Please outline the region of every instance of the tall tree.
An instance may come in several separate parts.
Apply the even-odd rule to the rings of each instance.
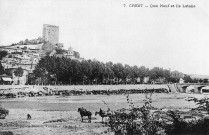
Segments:
[[[5,72],[4,68],[1,63],[0,64],[0,73],[1,75],[5,73]]]
[[[135,79],[139,77],[142,79],[145,77],[149,77],[152,79],[164,78],[168,80],[173,77],[176,77],[176,73],[172,74],[169,70],[163,69],[164,68],[155,67],[150,70],[147,67],[143,66],[138,67],[136,66],[123,65],[120,63],[115,63],[115,64],[111,62],[103,63],[99,61],[95,60],[84,60],[80,61],[74,60],[68,58],[62,57],[61,58],[52,56],[47,56],[43,58],[42,58],[37,65],[34,71],[36,77],[47,76],[53,75],[53,76],[57,78],[57,81],[69,84],[70,83],[76,84],[81,83],[85,84],[94,82],[97,83],[104,83],[117,82],[122,80],[126,81],[126,79],[130,80],[135,81]]]
[[[150,76],[149,75],[149,71],[150,73],[149,69],[144,66],[140,66],[139,69],[140,77],[142,78]]]
[[[123,79],[125,82],[126,83],[127,83],[127,79],[129,79],[133,77],[133,74],[132,69],[129,65],[125,64],[123,71]]]
[[[184,75],[183,79],[185,83],[193,83],[194,81],[193,80],[189,75],[185,74]]]
[[[22,77],[24,72],[22,68],[20,67],[18,67],[14,72],[15,76],[17,76],[18,78],[18,86],[20,84],[19,77],[21,77]]]
[[[115,64],[113,66],[113,70],[114,74],[117,79],[117,84],[119,80],[123,78],[124,74],[123,75],[124,68],[122,64],[120,63]]]
[[[0,60],[2,60],[2,58],[6,56],[8,54],[7,51],[0,51]]]

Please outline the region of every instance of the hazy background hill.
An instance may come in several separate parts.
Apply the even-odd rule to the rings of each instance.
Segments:
[[[204,75],[194,74],[190,74],[190,76],[192,79],[196,79],[194,78],[199,79],[209,79],[209,75]]]

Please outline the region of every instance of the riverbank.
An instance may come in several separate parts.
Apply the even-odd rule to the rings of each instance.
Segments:
[[[95,116],[95,111],[99,111],[100,108],[107,110],[108,106],[111,110],[115,110],[123,108],[128,108],[129,106],[124,95],[83,95],[81,96],[68,96],[64,97],[62,96],[40,97],[29,97],[6,99],[0,99],[1,106],[9,110],[9,114],[6,118],[0,120],[1,123],[0,130],[5,131],[11,131],[17,135],[32,135],[36,134],[43,135],[52,135],[54,134],[67,135],[71,134],[76,135],[85,135],[114,134],[108,131],[108,127],[101,123],[101,116]],[[192,97],[202,98],[205,95],[197,94],[189,94],[183,93],[172,94],[160,93],[158,94],[156,93],[152,95],[152,103],[153,107],[164,109],[179,109],[184,110],[190,109],[196,107],[195,103],[186,101],[187,98]],[[80,114],[76,111],[79,107],[83,107],[92,112],[92,123],[87,123],[87,119],[81,122]],[[135,105],[141,106],[145,103],[143,101],[146,95],[142,94],[131,94],[128,98],[132,99]],[[27,120],[27,114],[30,114],[32,118],[31,120]]]

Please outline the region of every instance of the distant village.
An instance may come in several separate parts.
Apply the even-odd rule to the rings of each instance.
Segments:
[[[5,57],[2,58],[1,63],[4,69],[7,73],[7,74],[0,75],[1,79],[1,84],[21,84],[19,85],[27,84],[28,76],[32,75],[34,70],[35,70],[35,67],[41,58],[45,57],[46,55],[58,57],[64,57],[72,59],[81,60],[79,52],[74,51],[72,47],[69,47],[68,50],[64,50],[63,47],[63,43],[59,43],[59,27],[57,26],[45,24],[43,26],[43,36],[36,39],[29,40],[27,39],[23,41],[23,40],[17,43],[13,43],[12,45],[6,46],[0,46],[0,51],[3,52],[3,51],[7,52]],[[20,77],[14,76],[14,71],[20,66],[23,70],[23,75]]]
[[[123,66],[119,63],[114,64],[111,62],[103,63],[98,61],[90,60],[85,60],[81,58],[79,52],[75,51],[71,46],[67,50],[63,49],[64,44],[59,42],[59,26],[44,24],[43,27],[43,36],[36,39],[29,40],[27,39],[18,42],[7,46],[0,46],[1,58],[0,57],[1,62],[0,73],[2,68],[4,72],[0,74],[0,84],[19,85],[24,85],[31,84],[28,78],[34,78],[34,71],[39,63],[39,67],[38,71],[42,70],[40,66],[40,60],[46,56],[52,56],[56,58],[70,58],[68,59],[79,61],[81,65],[85,71],[78,71],[79,64],[73,67],[67,67],[70,65],[64,65],[65,68],[71,68],[69,69],[65,69],[65,74],[61,74],[53,69],[51,69],[51,73],[49,78],[56,76],[54,79],[54,84],[58,83],[59,80],[61,85],[62,83],[71,84],[117,84],[124,83],[122,84],[149,83],[157,84],[168,83],[185,83],[183,82],[197,83],[199,82],[208,83],[208,77],[203,77],[199,78],[197,77],[193,78],[189,75],[184,74],[178,71],[172,71],[158,67],[154,67],[152,70],[142,66],[140,67],[134,66],[132,67],[128,65]],[[46,78],[39,76],[38,83],[33,82],[32,84],[50,84],[49,82],[45,83]],[[20,67],[23,73],[17,73]],[[86,71],[90,71],[94,73],[92,74],[86,73]],[[51,67],[57,64],[55,63],[48,67]],[[79,72],[79,74],[74,74],[74,72]],[[63,61],[65,63],[69,61]],[[90,67],[92,69],[87,69]]]

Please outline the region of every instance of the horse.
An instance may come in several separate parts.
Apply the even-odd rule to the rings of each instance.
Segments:
[[[32,118],[30,114],[27,114],[27,119],[30,120]]]
[[[88,111],[82,107],[83,108],[78,108],[78,112],[79,112],[82,119],[82,123],[83,121],[83,116],[87,116],[89,120],[88,122],[91,123],[91,117],[92,113],[89,111]]]
[[[110,111],[109,113],[109,109],[108,107],[108,111],[105,111],[100,108],[99,112],[96,111],[95,113],[95,117],[98,113],[102,118],[102,122],[103,122],[103,118],[106,117],[110,117],[111,115]]]
[[[5,118],[9,113],[9,111],[3,108],[0,108],[0,119],[5,119]]]

